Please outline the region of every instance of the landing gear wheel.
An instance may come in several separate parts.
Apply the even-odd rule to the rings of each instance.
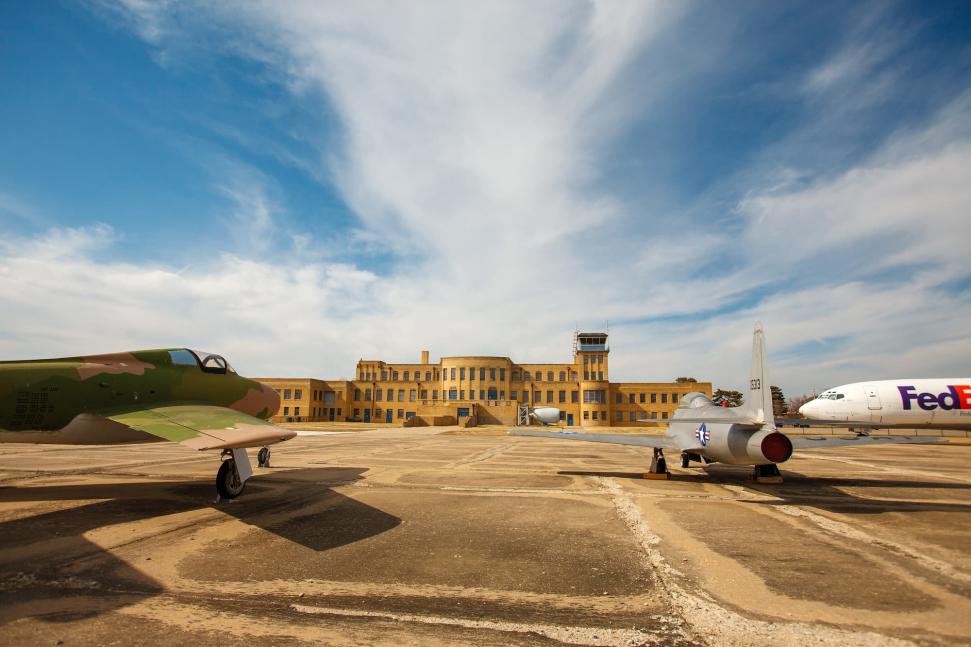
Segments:
[[[689,456],[685,453],[681,455],[681,467],[684,468],[689,468],[690,466],[690,460]]]
[[[264,447],[259,450],[257,457],[258,457],[258,466],[262,468],[270,468],[270,455],[271,453],[269,447]]]
[[[243,491],[245,487],[245,482],[240,479],[234,460],[224,460],[221,464],[216,476],[216,486],[219,497],[225,499],[233,499],[239,496]]]

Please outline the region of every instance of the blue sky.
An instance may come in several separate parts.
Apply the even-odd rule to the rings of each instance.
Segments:
[[[689,373],[730,388],[744,381],[752,323],[766,323],[775,381],[791,394],[862,379],[967,374],[971,359],[971,270],[965,261],[971,210],[971,12],[965,3],[656,3],[640,2],[424,3],[193,3],[94,0],[81,3],[0,3],[0,304],[0,356],[12,359],[174,344],[219,349],[248,374],[347,376],[360,356],[410,362],[422,347],[438,354],[508,354],[522,361],[567,361],[572,330],[611,324],[613,379],[662,380]]]

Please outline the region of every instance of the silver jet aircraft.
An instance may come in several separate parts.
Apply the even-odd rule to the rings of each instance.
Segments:
[[[769,383],[767,379],[767,356],[764,332],[761,324],[756,324],[753,336],[752,362],[748,396],[741,406],[729,408],[718,406],[702,392],[685,393],[669,425],[666,435],[626,435],[603,433],[549,432],[519,428],[511,430],[511,435],[532,436],[650,447],[654,450],[649,476],[665,478],[667,474],[664,449],[680,452],[682,467],[689,467],[691,461],[754,466],[754,475],[757,481],[782,483],[781,474],[777,466],[790,458],[794,449],[881,445],[903,443],[940,443],[943,439],[910,436],[872,437],[862,434],[846,437],[829,437],[787,436],[779,431],[774,418]],[[804,421],[813,424],[835,425],[832,421]]]

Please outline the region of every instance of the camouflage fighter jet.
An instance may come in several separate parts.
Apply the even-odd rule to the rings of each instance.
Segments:
[[[173,440],[196,450],[221,450],[222,459],[215,482],[221,498],[231,499],[240,495],[253,472],[246,451],[246,447],[260,447],[260,465],[269,465],[269,445],[291,439],[297,433],[274,426],[267,421],[279,409],[279,395],[265,384],[239,376],[222,356],[185,349],[162,349],[69,358],[0,362],[0,442],[58,444],[122,444]]]

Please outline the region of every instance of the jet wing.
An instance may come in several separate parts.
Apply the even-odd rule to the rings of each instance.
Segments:
[[[173,405],[167,406],[151,407],[109,415],[105,417],[140,431],[199,450],[216,449],[231,449],[269,445],[287,440],[296,436],[296,432],[278,427],[266,421],[229,408],[210,405]]]
[[[566,440],[574,440],[649,447],[671,449],[680,449],[673,438],[665,436],[592,433],[566,432],[550,432],[525,429],[511,429],[509,435],[545,437]]]
[[[828,436],[795,436],[789,435],[788,437],[792,444],[794,449],[825,448],[838,447],[884,445],[895,444],[934,444],[947,443],[945,439],[937,437],[899,436],[881,436],[877,437],[867,436],[838,437]]]
[[[816,419],[787,418],[775,420],[776,426],[857,428],[864,429],[916,429],[939,430],[971,430],[971,421],[967,424],[942,424],[938,425],[932,424],[889,424],[866,421],[826,420]]]

